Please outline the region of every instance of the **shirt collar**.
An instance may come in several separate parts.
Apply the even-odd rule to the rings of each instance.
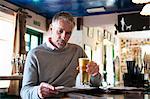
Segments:
[[[47,39],[46,43],[48,47],[52,49],[53,50],[59,50],[53,45],[52,44],[49,40],[51,39]],[[65,49],[68,45],[67,43],[66,46],[62,49]]]
[[[57,49],[49,42],[49,39],[47,39],[46,43],[48,47],[52,49],[53,50]]]

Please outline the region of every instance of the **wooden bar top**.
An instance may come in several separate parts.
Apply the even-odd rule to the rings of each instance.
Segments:
[[[8,76],[0,76],[0,80],[22,80],[23,76],[24,75],[12,75]]]

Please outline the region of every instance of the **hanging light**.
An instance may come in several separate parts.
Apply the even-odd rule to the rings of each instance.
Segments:
[[[150,3],[149,3],[145,5],[140,13],[142,15],[147,15],[145,16],[149,15],[150,17]]]
[[[148,16],[149,15],[150,17],[150,0],[132,0],[133,3],[140,4],[145,4],[143,3],[147,4],[145,5],[140,13],[142,15]]]
[[[105,9],[102,5],[102,7],[94,8],[88,8],[87,11],[88,13],[92,13],[101,12],[105,11]]]
[[[150,2],[150,0],[132,0],[133,3],[140,4],[146,3]]]

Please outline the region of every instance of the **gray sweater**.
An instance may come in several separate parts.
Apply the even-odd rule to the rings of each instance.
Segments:
[[[78,58],[83,57],[87,57],[85,53],[82,48],[77,45],[68,43],[68,46],[66,47],[62,50],[52,50],[51,48],[47,47],[47,44],[45,43],[35,48],[28,53],[24,69],[23,79],[21,93],[21,97],[24,99],[37,99],[39,98],[37,92],[38,87],[41,82],[45,82],[50,84],[54,86],[64,86],[71,87],[75,86],[76,78],[78,72],[76,69],[78,65]],[[101,80],[99,74],[97,77],[93,77],[91,83],[94,85],[99,85]]]

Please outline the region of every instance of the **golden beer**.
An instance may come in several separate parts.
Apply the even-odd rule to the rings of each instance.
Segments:
[[[84,86],[85,84],[88,85],[90,81],[90,76],[86,71],[86,65],[89,63],[89,59],[87,58],[79,58],[79,70],[81,74],[81,82]]]

